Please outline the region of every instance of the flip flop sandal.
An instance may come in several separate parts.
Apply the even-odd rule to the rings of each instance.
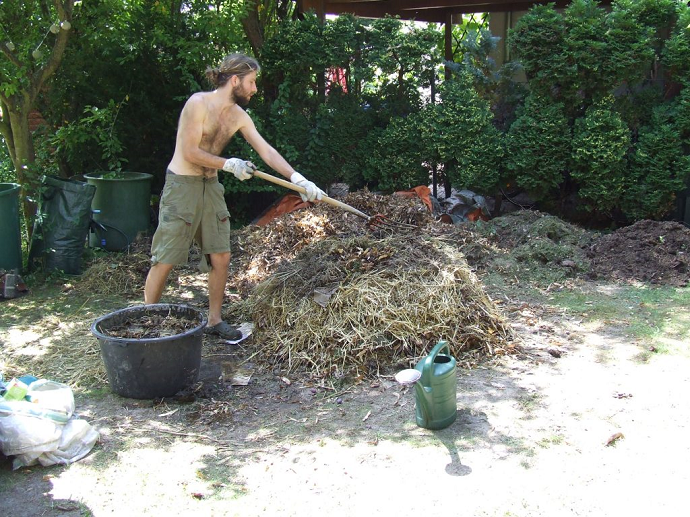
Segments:
[[[238,340],[242,338],[242,332],[238,328],[227,323],[223,321],[213,326],[206,326],[204,329],[204,333],[210,335],[218,336],[224,339],[231,340]]]

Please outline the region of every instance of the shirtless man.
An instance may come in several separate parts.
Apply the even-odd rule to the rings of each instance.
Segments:
[[[306,201],[320,200],[323,193],[316,185],[294,170],[282,156],[260,135],[251,119],[243,108],[257,91],[256,79],[260,66],[253,58],[240,54],[234,54],[226,57],[218,68],[208,68],[206,75],[216,89],[210,92],[195,93],[186,102],[179,119],[175,151],[166,173],[166,180],[160,204],[159,224],[152,241],[152,265],[145,284],[145,304],[157,303],[161,298],[168,276],[174,265],[187,263],[189,248],[194,239],[199,244],[202,254],[200,269],[209,272],[208,281],[209,304],[207,332],[228,339],[238,339],[240,334],[236,329],[222,320],[221,310],[224,297],[230,254],[229,240],[230,232],[229,212],[224,197],[224,187],[218,180],[218,169],[231,173],[240,181],[251,179],[254,165],[238,158],[225,158],[220,156],[234,134],[239,131],[266,164],[292,182],[305,188],[307,193],[301,196]]]

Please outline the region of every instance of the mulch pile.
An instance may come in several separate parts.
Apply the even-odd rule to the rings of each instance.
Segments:
[[[140,235],[131,245],[128,251],[114,255],[109,254],[98,258],[89,263],[78,281],[69,287],[80,293],[89,293],[108,294],[115,293],[128,296],[142,297],[145,280],[151,265],[150,252],[151,236]]]
[[[677,222],[643,220],[604,236],[595,241],[588,251],[591,262],[591,274],[593,278],[605,278],[629,282],[633,281],[650,283],[659,285],[686,286],[690,278],[690,229]]]
[[[249,298],[250,307],[258,332],[255,342],[260,343],[262,358],[273,364],[281,364],[289,370],[308,370],[316,376],[367,375],[389,372],[392,367],[411,367],[441,339],[448,341],[454,354],[477,350],[484,356],[509,353],[514,347],[512,330],[487,295],[458,250],[444,243],[415,234],[380,238],[365,236],[350,238],[328,238],[303,249],[293,260],[282,264],[275,273],[257,286]]]
[[[455,242],[434,237],[443,233],[421,200],[395,196],[382,196],[363,191],[347,195],[343,201],[369,215],[382,214],[394,221],[417,225],[419,229],[395,231],[367,228],[365,220],[323,203],[281,216],[263,227],[249,226],[234,233],[229,285],[247,299],[244,309],[256,325],[254,341],[262,348],[252,358],[294,370],[307,370],[315,376],[370,375],[396,367],[410,367],[440,339],[448,340],[454,355],[474,351],[484,356],[508,353],[514,349],[512,330],[484,291]]]
[[[369,229],[365,220],[343,210],[323,203],[286,214],[261,227],[251,225],[235,231],[231,237],[232,258],[230,266],[229,285],[244,295],[248,295],[258,283],[265,279],[283,262],[292,260],[302,249],[326,238],[336,236],[343,238],[361,235],[371,235],[377,237],[383,237],[392,233],[388,231]],[[392,221],[417,225],[423,232],[426,228],[439,224],[419,199],[396,196],[384,196],[364,190],[348,194],[339,200],[369,215],[383,214]]]

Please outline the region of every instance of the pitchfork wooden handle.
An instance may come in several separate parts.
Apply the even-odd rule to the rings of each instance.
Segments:
[[[257,170],[253,170],[253,175],[270,182],[284,187],[303,194],[306,194],[306,189],[300,186],[294,184],[288,181]],[[322,197],[321,201],[331,205],[345,210],[368,221],[372,218],[371,217],[353,207],[342,202],[334,199],[324,194]]]

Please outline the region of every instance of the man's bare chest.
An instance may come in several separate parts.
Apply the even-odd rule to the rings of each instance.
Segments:
[[[204,122],[201,145],[205,149],[216,154],[220,153],[227,145],[233,136],[239,129],[239,122],[237,117],[232,116],[232,114],[227,114],[223,116],[213,115],[208,116]]]

